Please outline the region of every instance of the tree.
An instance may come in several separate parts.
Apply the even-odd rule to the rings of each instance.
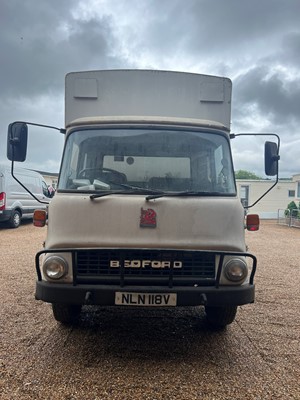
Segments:
[[[285,215],[287,216],[292,215],[293,217],[297,217],[298,215],[297,210],[298,212],[298,208],[295,202],[294,201],[290,202],[287,206],[287,210],[286,208]]]
[[[236,179],[247,179],[258,180],[262,179],[262,178],[253,173],[249,171],[243,170],[239,170],[235,172],[235,175]]]

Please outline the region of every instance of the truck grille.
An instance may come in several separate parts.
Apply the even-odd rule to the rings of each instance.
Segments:
[[[206,252],[194,251],[145,250],[120,249],[116,250],[104,249],[106,250],[77,250],[75,258],[76,262],[75,273],[78,282],[104,282],[120,280],[120,277],[130,283],[141,281],[153,284],[159,284],[164,277],[168,280],[172,274],[172,281],[186,284],[190,282],[193,284],[205,281],[214,283],[215,277],[215,254]]]

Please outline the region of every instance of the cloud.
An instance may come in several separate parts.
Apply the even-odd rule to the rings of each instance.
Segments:
[[[299,134],[300,74],[300,28],[299,24],[300,4],[298,0],[283,1],[279,0],[266,1],[214,0],[110,0],[46,0],[21,2],[17,0],[11,0],[0,4],[0,48],[1,52],[0,97],[0,141],[4,144],[8,122],[21,119],[62,126],[64,119],[64,77],[67,72],[94,69],[133,68],[157,68],[227,76],[233,80],[232,131],[267,131],[279,133],[282,140],[282,151],[292,156],[282,155],[282,175],[300,172],[299,158],[295,149],[290,143],[297,143]],[[244,160],[250,171],[257,167],[254,155],[260,150],[255,143],[250,155],[250,141],[243,148],[242,141],[233,141],[234,152],[237,157],[236,167],[246,169],[240,163]],[[58,164],[62,145],[47,139],[44,143],[56,157],[54,163]],[[0,157],[5,158],[5,144],[0,147]],[[41,158],[42,163],[48,162]]]
[[[2,59],[2,72],[0,76],[0,82],[2,95],[24,97],[34,96],[43,93],[54,93],[58,91],[62,91],[64,75],[71,70],[77,70],[96,67],[105,68],[109,65],[116,65],[111,49],[117,46],[110,23],[109,18],[105,17],[101,19],[86,21],[74,18],[72,14],[72,7],[76,6],[75,1],[61,2],[16,2],[4,2],[4,10],[2,10],[2,18],[7,21],[4,28],[5,35],[1,35],[0,42],[2,53],[7,55]],[[7,23],[12,20],[12,24]]]
[[[234,0],[223,1],[217,0],[208,1],[204,0],[191,0],[184,2],[180,0],[152,0],[139,3],[143,5],[145,17],[142,24],[134,24],[133,29],[137,29],[137,34],[135,40],[129,46],[135,47],[141,50],[142,58],[160,58],[164,63],[168,59],[174,60],[174,54],[181,58],[180,63],[192,58],[194,64],[202,65],[207,64],[208,68],[220,64],[232,66],[246,62],[252,64],[256,59],[267,55],[277,46],[283,34],[292,33],[295,28],[298,32],[298,17],[300,9],[298,0],[290,0],[288,8],[285,3],[279,0],[273,0],[270,8],[270,2],[257,0],[249,2]],[[126,30],[130,30],[130,26],[126,26]]]
[[[300,122],[299,106],[300,102],[300,76],[290,79],[282,72],[277,71],[273,72],[269,66],[265,65],[256,67],[235,79],[235,101],[239,104],[243,104],[244,109],[251,105],[255,105],[260,114],[275,124],[281,125],[292,120]]]

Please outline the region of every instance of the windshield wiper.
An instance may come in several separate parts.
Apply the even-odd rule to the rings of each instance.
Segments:
[[[101,193],[93,194],[89,196],[92,201],[93,199],[116,194],[142,194],[149,193],[151,194],[145,197],[146,201],[148,201],[159,198],[164,197],[175,197],[202,196],[223,195],[219,192],[211,192],[191,191],[169,192],[164,192],[162,191],[145,188],[132,186],[124,184],[120,184],[120,185],[132,190],[108,190]]]
[[[203,196],[220,195],[220,193],[218,192],[211,192],[191,191],[181,191],[179,192],[169,192],[159,193],[147,196],[146,198],[146,202],[147,201],[155,199],[162,197],[175,197],[194,196]]]
[[[90,199],[93,200],[93,199],[102,197],[115,194],[140,194],[151,193],[152,195],[156,195],[160,196],[164,193],[162,191],[154,190],[146,188],[133,186],[125,184],[122,184],[118,183],[118,185],[131,190],[108,190],[101,193],[94,194],[90,195]]]
[[[125,194],[129,192],[125,190],[116,190],[110,191],[108,190],[101,193],[93,194],[89,196],[91,200],[102,197],[115,194]]]

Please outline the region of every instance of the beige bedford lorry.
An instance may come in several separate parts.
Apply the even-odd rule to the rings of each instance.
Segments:
[[[144,307],[204,306],[209,324],[223,328],[234,320],[238,306],[253,302],[255,295],[254,277],[256,268],[256,257],[246,251],[245,229],[258,230],[258,216],[246,214],[237,194],[230,142],[236,135],[230,134],[231,102],[231,81],[226,78],[189,73],[147,70],[106,70],[72,73],[66,75],[65,112],[65,142],[57,191],[49,206],[47,215],[42,211],[36,213],[35,225],[44,225],[47,216],[47,235],[44,249],[36,255],[36,299],[51,303],[55,319],[65,324],[77,322],[83,305]],[[29,122],[15,122],[8,127],[8,158],[15,162],[25,158]],[[265,142],[265,174],[278,176],[279,138],[278,143]]]

